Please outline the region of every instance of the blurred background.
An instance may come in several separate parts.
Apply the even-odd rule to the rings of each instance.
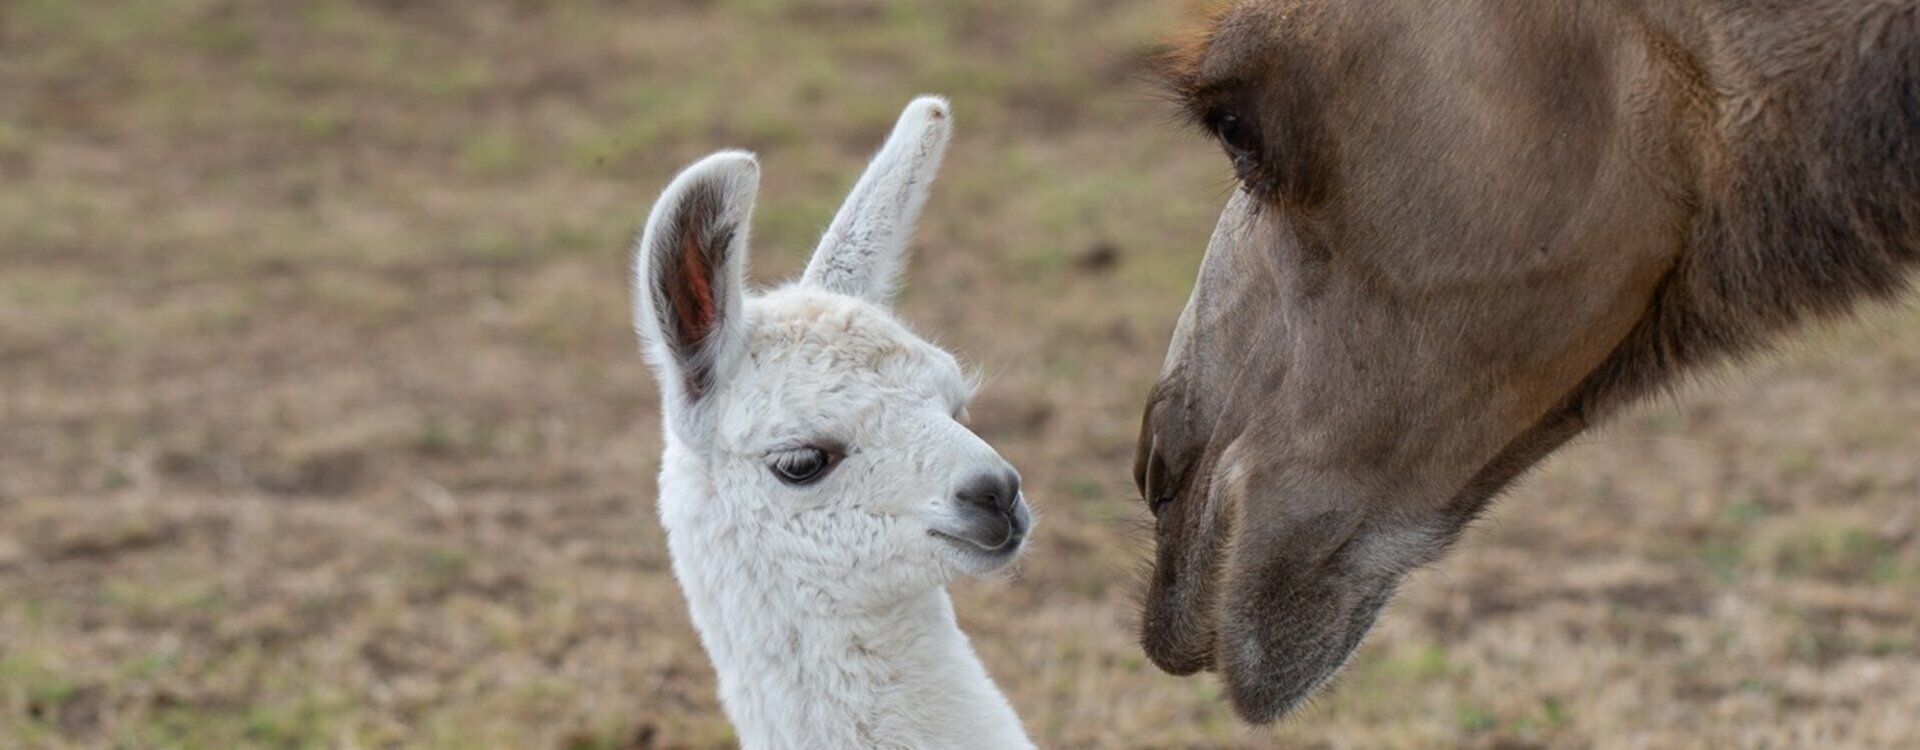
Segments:
[[[1150,549],[1128,470],[1137,416],[1219,207],[1232,188],[1225,159],[1175,121],[1144,76],[1159,37],[1185,22],[1192,4],[1143,0],[640,0],[311,0],[0,0],[0,748],[717,748],[733,744],[668,567],[652,499],[659,446],[655,394],[629,333],[626,248],[654,194],[680,165],[722,146],[757,149],[765,166],[752,259],[763,284],[795,274],[838,201],[910,96],[935,91],[953,99],[957,136],[924,220],[902,305],[905,317],[988,375],[975,427],[1021,468],[1043,520],[1033,553],[1013,580],[958,585],[959,617],[1038,741],[1052,748],[1406,747],[1898,747],[1920,734],[1920,314],[1909,304],[1809,336],[1756,368],[1635,413],[1564,451],[1508,497],[1444,564],[1415,578],[1335,690],[1275,729],[1240,729],[1210,679],[1173,679],[1151,668],[1133,642],[1136,583]]]

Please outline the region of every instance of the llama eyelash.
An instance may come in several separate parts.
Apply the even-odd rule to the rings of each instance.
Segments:
[[[1232,93],[1237,85],[1229,82],[1201,85],[1189,81],[1170,84],[1186,123],[1199,130],[1222,149],[1242,189],[1264,201],[1278,197],[1278,178],[1269,165],[1267,142],[1258,118],[1245,107],[1233,105],[1240,98]]]

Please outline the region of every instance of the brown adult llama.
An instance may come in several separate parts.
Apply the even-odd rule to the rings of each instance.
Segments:
[[[1903,293],[1920,255],[1920,0],[1245,0],[1227,5],[1169,57],[1167,77],[1194,120],[1223,146],[1242,186],[1222,214],[1145,416],[1134,474],[1156,518],[1156,553],[1141,637],[1148,655],[1167,672],[1219,671],[1236,711],[1253,722],[1273,721],[1299,704],[1344,665],[1408,571],[1437,559],[1509,481],[1589,426],[1705,366],[1753,352],[1788,331]]]

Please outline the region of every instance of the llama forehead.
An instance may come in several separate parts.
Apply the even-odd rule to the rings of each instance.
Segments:
[[[750,373],[737,384],[736,394],[756,423],[751,432],[765,434],[815,427],[814,423],[851,420],[868,411],[924,404],[946,410],[962,407],[972,396],[972,384],[953,355],[917,336],[885,310],[858,299],[804,287],[786,287],[748,300],[746,307],[746,342]]]

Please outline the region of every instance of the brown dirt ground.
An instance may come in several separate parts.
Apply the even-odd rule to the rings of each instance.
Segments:
[[[1638,414],[1564,452],[1510,496],[1448,561],[1413,581],[1334,693],[1272,730],[1238,728],[1210,681],[1158,674],[1133,645],[1134,583],[1146,551],[1127,470],[1137,413],[1227,184],[1226,165],[1139,82],[1142,60],[1185,9],[1145,0],[503,1],[6,0],[0,22],[0,748],[317,747],[707,748],[732,744],[668,569],[651,503],[659,433],[653,393],[628,331],[624,248],[652,196],[677,166],[722,145],[760,150],[767,173],[755,235],[758,279],[789,275],[898,107],[922,90],[953,97],[958,137],[924,224],[904,313],[989,375],[976,426],[1022,468],[1045,519],[1032,555],[1014,580],[957,586],[961,619],[1035,735],[1048,747],[1903,747],[1920,735],[1920,314],[1906,305],[1813,337],[1759,366]]]

